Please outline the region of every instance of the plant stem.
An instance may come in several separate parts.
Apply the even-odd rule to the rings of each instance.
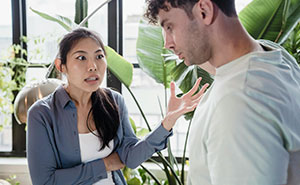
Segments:
[[[91,17],[100,9],[105,5],[111,1],[113,0],[108,0],[104,2],[100,5],[90,14],[84,19],[80,22],[78,27],[82,27],[88,20],[90,17]]]
[[[24,63],[20,63],[14,62],[7,60],[0,59],[0,63],[7,64],[11,64],[16,65],[30,67],[28,66],[33,67],[42,67],[46,68],[48,64],[34,63],[26,63],[28,64]]]
[[[147,172],[158,185],[162,185],[161,184],[157,178],[156,178],[154,174],[141,164],[140,166]]]
[[[133,93],[129,87],[125,85],[125,86],[130,93],[136,104],[140,112],[141,113],[144,120],[147,126],[149,131],[151,132],[151,129],[149,124],[146,118],[144,113],[135,97]]]
[[[157,153],[162,160],[163,162],[163,166],[164,164],[165,169],[164,169],[168,178],[168,179],[170,183],[171,178],[168,168],[169,167],[172,173],[179,184],[182,185],[182,184],[176,173],[170,164],[165,158],[162,154],[161,152],[157,152]],[[143,119],[144,119],[149,131],[151,132],[151,129],[149,124],[146,118],[144,113],[139,104],[133,93],[129,87],[125,85],[125,86],[131,95],[135,102],[138,107],[139,110],[142,115]]]
[[[156,161],[154,159],[150,158],[149,160],[155,164],[162,170],[163,170],[163,169],[160,164]]]
[[[166,164],[170,169],[175,178],[180,185],[182,185],[182,183],[178,177],[176,173],[170,164],[165,158],[162,154],[161,152],[157,152],[157,153],[162,160],[163,164]]]
[[[184,178],[185,180],[184,175],[185,161],[186,161],[185,157],[187,145],[187,142],[189,134],[191,124],[192,120],[192,118],[189,123],[189,124],[186,135],[183,154],[182,160],[182,164],[181,177],[181,181],[183,184],[184,185]]]

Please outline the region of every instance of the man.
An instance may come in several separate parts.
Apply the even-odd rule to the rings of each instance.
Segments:
[[[194,115],[189,143],[190,155],[190,164],[188,182],[194,185],[273,185],[285,184],[292,185],[300,184],[300,70],[295,60],[286,51],[276,44],[269,41],[255,41],[245,30],[238,19],[233,0],[147,0],[148,6],[146,15],[152,23],[159,22],[164,31],[165,47],[174,51],[188,65],[200,65],[208,62],[216,68],[216,73],[214,82],[201,100]]]

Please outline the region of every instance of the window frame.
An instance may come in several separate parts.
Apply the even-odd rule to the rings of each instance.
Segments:
[[[122,6],[123,0],[114,0],[109,3],[108,6],[108,23],[108,45],[117,51],[121,56],[123,52],[123,46],[122,42],[123,34],[122,30],[123,28],[123,20],[122,22],[123,15]],[[18,44],[22,46],[26,51],[27,49],[26,43],[24,43],[20,40],[21,36],[27,36],[26,6],[26,0],[11,0],[12,18],[12,44]],[[26,125],[24,124],[19,125],[12,113],[12,151],[6,152],[0,150],[0,157],[26,157]],[[107,87],[113,88],[121,93],[121,82],[107,69]],[[18,91],[13,92],[16,97]]]

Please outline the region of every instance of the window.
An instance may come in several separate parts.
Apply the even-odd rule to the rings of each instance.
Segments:
[[[2,60],[8,57],[8,52],[7,52],[9,48],[12,43],[12,19],[11,14],[12,16],[11,7],[11,1],[3,1],[0,7],[0,15],[2,18],[0,22],[0,62],[4,62]],[[6,99],[2,99],[6,97],[5,92],[1,90],[0,91],[0,100],[1,98],[0,105],[0,152],[9,151],[13,150],[12,149],[12,134],[11,115],[5,111],[9,106],[10,103]],[[4,76],[6,76],[5,74],[7,70],[3,68],[1,68],[1,63],[0,65],[0,69]],[[6,79],[1,79],[2,82],[2,80],[7,82],[11,79],[8,78],[4,78]]]
[[[7,0],[2,2],[0,9],[0,15],[6,19],[0,19],[0,54],[13,43],[18,43],[19,35],[25,34],[28,38],[28,61],[35,63],[43,63],[47,64],[52,62],[57,52],[57,47],[58,41],[66,32],[61,26],[56,23],[46,20],[35,14],[29,9],[30,7],[36,10],[52,15],[63,15],[73,20],[75,12],[75,0],[69,0],[56,1],[46,0],[29,0],[11,1]],[[117,50],[121,51],[126,59],[134,64],[138,63],[136,57],[136,48],[135,48],[138,30],[138,22],[144,12],[144,1],[138,0],[125,1],[119,0],[117,2],[123,4],[123,12],[119,18],[123,18],[123,24],[110,26],[112,19],[108,19],[108,15],[117,15],[117,6],[111,9],[106,5],[89,20],[89,27],[94,30],[100,33],[105,44],[111,43],[111,39],[117,43],[123,43],[123,45],[118,46]],[[134,80],[132,85],[132,89],[146,114],[149,122],[152,126],[156,125],[162,119],[159,106],[158,99],[164,104],[164,90],[162,85],[158,84],[135,65],[134,74]],[[0,131],[0,156],[8,156],[4,152],[9,152],[13,150],[24,152],[25,142],[24,127],[14,126],[16,124],[9,124]],[[174,129],[174,135],[171,139],[172,150],[176,156],[181,157],[183,149],[183,144],[188,123],[181,117]],[[140,113],[126,88],[122,86],[122,92],[125,98],[130,115],[134,120],[137,126],[146,127]],[[39,80],[45,78],[46,68],[32,68],[28,69],[26,79],[28,83],[34,80]],[[252,0],[236,0],[236,4],[238,12]],[[95,1],[89,0],[89,13],[93,11],[98,5],[105,1]],[[122,28],[123,25],[123,36],[109,36],[113,32],[122,35],[117,29]],[[1,126],[5,116],[1,112],[0,116]],[[27,15],[27,19],[18,19],[21,14],[25,17],[25,11]],[[21,156],[13,152],[9,156]],[[11,116],[7,115],[10,123],[11,121]],[[12,19],[12,15],[17,18]],[[23,28],[23,32],[19,31]],[[110,3],[115,3],[115,0]],[[122,38],[122,40],[117,39]]]
[[[75,16],[75,1],[73,0],[54,1],[34,0],[27,0],[27,19],[28,55],[28,60],[33,63],[42,63],[49,64],[54,60],[56,55],[58,51],[58,45],[59,41],[67,31],[61,26],[58,23],[47,20],[34,13],[34,12],[29,9],[32,8],[41,12],[46,13],[52,16],[55,15],[61,15],[67,17],[73,21]],[[89,21],[89,28],[90,28],[98,32],[102,37],[104,43],[107,43],[107,5],[97,12]],[[46,68],[29,68],[27,71],[27,82],[34,80],[39,80],[44,79],[46,74],[47,70]],[[96,7],[100,5],[101,1],[89,1],[88,8],[88,13],[91,13]],[[64,8],[69,7],[71,8]]]
[[[0,53],[3,51],[13,43],[19,43],[21,34],[27,36],[27,43],[28,61],[32,63],[41,63],[48,64],[52,62],[57,52],[57,47],[59,40],[66,32],[61,26],[56,23],[46,20],[31,11],[30,8],[52,15],[63,15],[73,20],[75,12],[75,0],[64,0],[59,2],[35,0],[22,0],[18,1],[6,1],[2,3],[0,14],[7,19],[1,19],[0,24]],[[25,146],[26,142],[25,131],[25,125],[19,125],[11,119],[13,115],[7,115],[9,119],[9,124],[0,131],[0,156],[25,156]],[[100,34],[104,43],[107,43],[108,23],[108,9],[106,5],[89,19],[89,27]],[[31,81],[44,79],[47,69],[39,67],[29,67],[26,76],[26,83],[30,83]],[[89,1],[88,12],[90,13],[104,1]],[[5,115],[1,112],[0,116],[1,126]],[[106,86],[105,82],[102,86]],[[11,6],[10,2],[14,3]],[[72,8],[65,8],[67,7],[74,7]]]

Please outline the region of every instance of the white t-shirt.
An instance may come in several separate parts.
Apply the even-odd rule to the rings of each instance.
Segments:
[[[273,48],[279,47],[264,40],[264,46],[271,51],[263,52],[252,52],[217,69],[214,82],[203,97],[195,113],[190,132],[189,147],[189,155],[190,163],[188,183],[194,185],[276,185],[281,184],[300,185],[300,70],[298,64],[284,51]]]
[[[103,150],[99,151],[100,147],[100,141],[98,137],[93,134],[94,133],[97,135],[98,131],[94,131],[93,133],[79,134],[80,149],[81,155],[81,161],[84,163],[98,159],[107,157],[112,151],[113,149],[113,141],[112,139],[109,143],[109,147],[106,146]],[[111,171],[107,173],[107,177],[106,179],[102,179],[99,181],[93,184],[94,185],[115,185],[113,181],[112,175]]]

